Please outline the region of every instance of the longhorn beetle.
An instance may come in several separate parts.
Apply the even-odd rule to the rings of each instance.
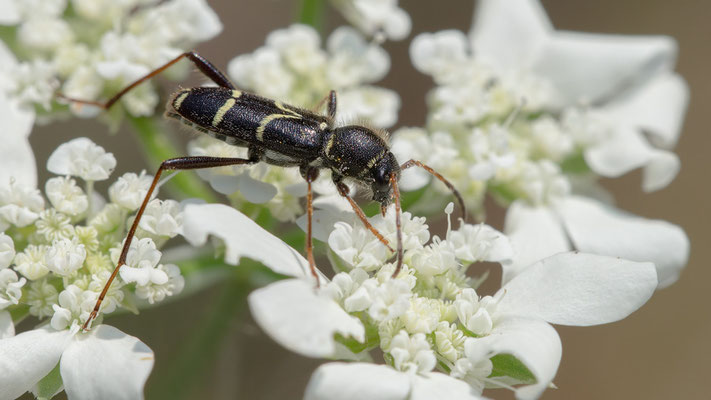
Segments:
[[[219,87],[197,87],[180,90],[170,98],[166,115],[228,144],[249,149],[247,158],[226,158],[201,156],[173,158],[162,162],[129,230],[116,267],[104,287],[89,317],[81,329],[85,330],[97,314],[103,300],[120,267],[125,264],[128,251],[140,220],[163,171],[168,170],[186,170],[258,163],[262,161],[272,165],[287,167],[298,166],[301,174],[307,183],[307,225],[306,252],[311,272],[318,281],[312,247],[312,230],[313,202],[312,183],[317,177],[320,169],[329,169],[339,194],[346,198],[361,221],[389,250],[394,251],[383,235],[369,223],[363,212],[349,194],[349,189],[343,181],[349,179],[369,186],[373,193],[373,200],[380,203],[382,215],[394,197],[396,211],[397,264],[393,277],[401,270],[403,256],[400,200],[398,181],[401,171],[414,166],[420,166],[441,181],[454,193],[462,209],[462,214],[466,215],[463,199],[451,183],[427,165],[413,159],[399,165],[384,139],[371,129],[357,125],[334,127],[337,98],[334,90],[319,104],[327,101],[327,115],[323,116],[307,110],[238,90],[223,73],[196,52],[192,51],[182,54],[127,86],[106,102],[86,101],[58,95],[68,101],[108,109],[126,93],[184,58],[194,63],[200,71]]]

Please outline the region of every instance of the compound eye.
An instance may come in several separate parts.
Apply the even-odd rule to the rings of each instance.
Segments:
[[[374,177],[375,181],[375,185],[380,186],[389,186],[389,176],[388,169],[383,166],[384,167],[378,168],[375,172]]]

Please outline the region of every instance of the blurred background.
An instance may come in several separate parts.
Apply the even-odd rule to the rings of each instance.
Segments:
[[[563,358],[555,381],[558,389],[545,392],[543,399],[620,399],[635,398],[658,399],[707,399],[711,354],[710,270],[704,260],[711,256],[708,208],[711,137],[707,132],[706,110],[711,106],[711,2],[699,0],[664,1],[602,0],[594,1],[542,0],[556,29],[625,34],[666,34],[677,39],[680,51],[677,69],[691,87],[691,100],[683,133],[677,148],[683,167],[675,181],[663,190],[650,194],[641,192],[639,172],[604,183],[614,193],[620,208],[648,218],[663,219],[684,227],[691,240],[691,258],[679,281],[669,288],[657,292],[643,308],[622,322],[596,327],[556,327],[563,341]],[[322,361],[309,359],[287,352],[264,335],[251,318],[244,302],[247,289],[227,283],[210,288],[194,297],[142,312],[140,317],[129,315],[112,318],[110,324],[145,341],[156,353],[156,365],[146,387],[146,398],[283,399],[301,398],[311,373]],[[413,32],[406,41],[385,43],[392,59],[392,70],[380,85],[396,90],[403,99],[398,126],[423,125],[426,116],[424,97],[433,82],[412,68],[408,54],[409,41],[418,33],[452,29],[469,30],[474,7],[473,0],[450,0],[441,2],[425,1],[400,2],[413,19]],[[242,1],[208,0],[225,26],[220,36],[196,49],[223,70],[230,59],[261,46],[269,32],[292,24],[299,2],[283,0]],[[104,124],[77,120],[36,129],[30,138],[41,168],[52,149],[73,136],[88,136],[116,155],[119,163],[115,176],[128,171],[155,170],[158,165],[148,165],[136,150],[138,144],[127,130],[110,136]],[[335,11],[327,11],[326,34],[345,22]],[[487,222],[500,229],[504,218],[500,210],[491,210]],[[510,392],[499,390],[484,393],[496,399],[514,398]],[[206,328],[205,319],[217,315],[222,328]],[[202,82],[197,72],[181,86]],[[492,270],[491,289],[498,287],[499,274]],[[166,82],[166,91],[171,92],[176,85]],[[196,345],[210,342],[212,349]],[[40,175],[40,185],[47,179]]]

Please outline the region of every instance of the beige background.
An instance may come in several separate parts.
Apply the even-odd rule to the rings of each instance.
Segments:
[[[555,26],[560,29],[629,34],[669,34],[679,41],[680,52],[678,70],[688,80],[692,93],[686,124],[677,151],[682,160],[682,172],[670,186],[658,193],[646,194],[639,189],[640,175],[636,173],[607,183],[617,196],[619,206],[643,216],[668,220],[684,227],[691,239],[692,251],[688,266],[677,284],[656,294],[642,309],[624,321],[605,326],[581,328],[557,327],[563,341],[563,359],[555,382],[560,389],[546,391],[543,399],[619,399],[636,398],[659,399],[711,399],[708,388],[709,362],[711,358],[711,320],[708,308],[711,276],[706,260],[711,254],[708,247],[709,153],[708,119],[711,100],[711,64],[709,46],[711,39],[711,3],[701,0],[667,1],[597,0],[543,0]],[[210,308],[211,303],[220,291],[219,287],[190,300],[147,311],[139,317],[127,316],[112,319],[110,323],[144,340],[156,353],[156,369],[148,384],[148,399],[155,398],[158,385],[174,385],[185,398],[254,399],[281,399],[300,398],[311,372],[320,362],[288,353],[263,335],[244,310],[224,317],[231,334],[215,341],[221,357],[210,367],[195,366],[194,381],[167,382],[161,372],[174,362],[178,351],[186,351],[195,325]],[[218,39],[197,48],[201,53],[223,69],[231,58],[260,46],[269,31],[289,25],[296,5],[284,0],[240,1],[210,0],[226,27]],[[37,160],[46,160],[49,151],[70,136],[87,135],[118,155],[119,172],[144,168],[155,171],[156,165],[146,166],[141,159],[133,159],[135,142],[127,132],[110,137],[102,125],[89,122],[72,122],[36,130],[31,137],[33,145],[40,147]],[[383,85],[397,90],[403,99],[399,125],[422,125],[425,116],[424,95],[432,82],[412,69],[407,52],[408,42],[387,44],[394,66]],[[401,1],[413,17],[413,32],[434,31],[450,28],[469,29],[473,7],[471,0],[443,1]],[[329,12],[328,32],[341,22],[337,15]],[[487,394],[496,398],[511,398],[510,392],[496,391]],[[500,224],[501,218],[493,214],[489,223]]]

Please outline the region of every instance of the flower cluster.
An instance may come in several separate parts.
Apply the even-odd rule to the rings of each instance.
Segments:
[[[49,110],[56,90],[69,97],[85,100],[96,100],[109,97],[128,84],[180,54],[187,45],[212,38],[221,31],[222,26],[217,16],[204,0],[179,0],[164,2],[140,0],[117,1],[71,0],[33,1],[11,0],[4,4],[3,16],[0,24],[10,27],[1,37],[2,79],[0,91],[24,104],[41,106],[41,110]],[[120,100],[128,113],[134,116],[152,115],[159,97],[150,84],[145,84],[128,94]],[[87,110],[74,104],[71,109],[80,115]]]
[[[340,27],[331,34],[326,43],[326,49],[322,49],[317,31],[307,25],[293,25],[288,28],[274,31],[266,38],[266,44],[250,54],[238,56],[229,63],[227,71],[238,87],[272,98],[279,99],[306,108],[325,105],[320,103],[331,90],[337,90],[337,119],[339,125],[346,121],[367,120],[377,128],[388,128],[396,122],[400,101],[396,92],[369,84],[381,79],[390,69],[390,59],[386,52],[376,44],[368,43],[364,37],[350,27]],[[247,167],[240,166],[219,168],[197,172],[216,190],[229,196],[233,205],[243,207],[246,201],[253,203],[265,203],[272,216],[282,221],[293,220],[303,213],[300,198],[306,195],[306,187],[298,169],[258,165]],[[190,141],[187,153],[196,156],[247,157],[247,149],[231,146],[206,136]],[[333,186],[329,184],[316,184],[318,194],[336,194]],[[330,177],[324,173],[320,182],[326,182]]]
[[[395,264],[388,261],[393,255],[358,222],[338,222],[329,236],[330,258],[337,273],[331,281],[320,276],[317,292],[307,262],[297,252],[234,209],[219,205],[188,205],[185,210],[184,235],[193,245],[205,244],[210,234],[224,241],[228,263],[237,264],[242,256],[255,259],[277,272],[294,278],[279,281],[253,292],[249,298],[252,314],[267,334],[289,349],[307,356],[356,361],[348,364],[328,363],[319,368],[313,376],[305,397],[311,399],[323,399],[343,396],[343,390],[375,398],[400,398],[457,393],[463,398],[477,399],[485,387],[501,387],[515,389],[519,398],[535,398],[548,387],[556,373],[561,355],[560,338],[549,324],[594,325],[622,319],[646,302],[658,284],[654,265],[580,253],[563,253],[532,264],[491,296],[480,296],[475,289],[484,277],[472,278],[465,272],[478,261],[509,262],[513,253],[509,239],[489,226],[463,224],[456,230],[448,229],[444,239],[431,235],[424,219],[403,213],[404,265],[398,276],[393,278]],[[392,241],[395,235],[395,219],[392,207],[385,216],[371,217],[370,222]],[[387,366],[373,364],[372,351],[382,352]],[[452,212],[451,202],[446,211]]]
[[[402,153],[420,150],[418,155],[460,187],[473,208],[480,209],[483,192],[487,191],[507,202],[522,198],[531,204],[554,204],[571,192],[575,179],[589,175],[616,177],[635,168],[644,167],[643,189],[650,191],[662,188],[673,179],[678,169],[678,158],[670,151],[679,134],[687,97],[684,81],[672,71],[675,44],[666,37],[630,37],[553,31],[537,1],[519,1],[517,9],[490,1],[481,1],[471,35],[451,30],[416,36],[410,50],[413,64],[420,71],[431,76],[437,85],[428,96],[429,111],[427,130],[405,130],[395,135],[395,148],[402,147]],[[517,20],[518,32],[509,31]],[[664,108],[657,100],[665,98]],[[413,187],[421,186],[423,182],[414,182]],[[590,60],[599,61],[593,67]]]
[[[397,0],[332,0],[332,4],[337,8],[348,21],[362,32],[379,42],[386,39],[395,40],[401,40],[408,36],[410,32],[412,23],[410,17],[404,9],[398,7]]]
[[[110,186],[108,202],[93,190],[93,182],[107,180],[116,165],[115,157],[87,138],[77,138],[59,146],[48,159],[47,169],[60,176],[51,178],[45,183],[44,198],[39,190],[11,178],[0,186],[0,238],[3,250],[0,290],[0,308],[12,310],[12,306],[24,308],[26,314],[40,319],[51,318],[50,326],[56,330],[69,329],[76,332],[86,320],[116,264],[131,216],[140,206],[152,180],[147,174],[125,173]],[[128,253],[127,262],[110,288],[100,310],[103,315],[121,308],[136,312],[138,301],[156,302],[182,291],[184,281],[177,266],[170,264],[160,264],[161,253],[158,248],[181,231],[182,216],[179,204],[172,200],[153,199],[148,204]],[[85,190],[79,185],[77,179],[85,182]]]
[[[517,252],[512,268],[518,268],[554,253],[574,249],[644,261],[655,261],[663,287],[675,281],[688,256],[688,240],[682,229],[661,221],[652,221],[622,213],[609,205],[611,196],[595,182],[601,177],[617,177],[636,168],[643,168],[642,188],[646,191],[658,190],[671,183],[679,169],[679,158],[671,151],[679,136],[688,97],[685,81],[673,71],[676,45],[670,38],[658,36],[637,37],[555,31],[538,0],[503,2],[480,0],[470,35],[454,30],[416,36],[409,51],[415,68],[432,77],[437,86],[428,94],[428,114],[426,128],[401,128],[394,133],[393,151],[400,159],[419,158],[451,181],[477,216],[484,217],[483,201],[487,193],[509,208],[505,232],[511,235]],[[427,184],[431,178],[423,171],[404,171],[402,182],[403,190],[416,190]],[[667,255],[660,255],[644,228],[654,229],[669,244]],[[441,196],[426,190],[420,203],[442,204]],[[594,215],[611,223],[604,226],[580,215]],[[437,181],[433,186],[442,194],[450,191]],[[540,226],[550,227],[543,236]],[[627,246],[617,245],[623,239]],[[539,245],[531,245],[539,237]]]

